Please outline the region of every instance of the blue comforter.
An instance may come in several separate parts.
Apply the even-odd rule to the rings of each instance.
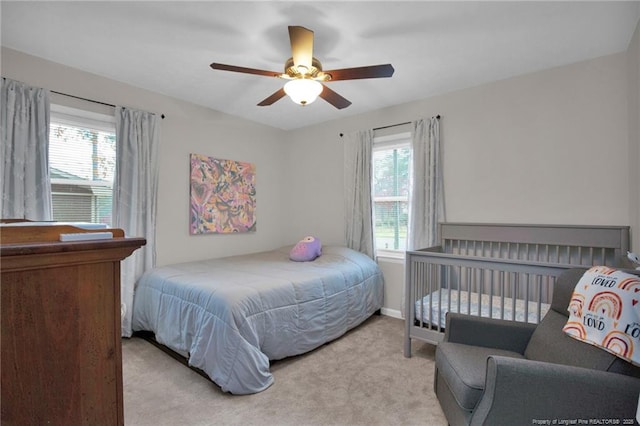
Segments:
[[[362,322],[383,305],[383,275],[376,263],[364,254],[342,247],[324,246],[322,255],[313,262],[294,262],[289,260],[289,247],[267,252],[165,266],[147,272],[137,283],[134,298],[132,327],[134,331],[145,330],[154,332],[158,342],[188,357],[189,364],[202,370],[225,391],[237,394],[259,393],[273,383],[268,361],[304,353],[338,337]]]

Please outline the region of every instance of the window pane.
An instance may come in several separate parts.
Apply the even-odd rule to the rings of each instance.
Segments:
[[[102,131],[59,124],[52,122],[50,132],[50,169],[58,172],[57,178],[80,180],[99,181],[112,184],[115,170],[115,134]]]
[[[58,122],[52,116],[50,129],[49,164],[52,182],[53,219],[59,221],[79,221],[112,224],[112,190],[115,171],[116,154],[115,131],[106,131],[85,126],[77,126]]]
[[[59,193],[52,193],[53,209],[53,220],[58,221],[85,222],[92,222],[92,200],[90,196],[81,194]]]
[[[373,168],[374,214],[375,214],[374,233],[377,249],[396,250],[402,250],[406,249],[407,233],[408,209],[410,150],[408,146],[374,150]]]
[[[410,151],[408,147],[396,149],[380,150],[375,150],[373,155],[374,171],[374,181],[373,185],[374,197],[387,196],[408,196],[409,190],[409,173]]]
[[[406,247],[407,235],[408,201],[390,201],[388,202],[374,202],[375,214],[375,230],[376,248],[380,249],[395,250],[404,250]]]

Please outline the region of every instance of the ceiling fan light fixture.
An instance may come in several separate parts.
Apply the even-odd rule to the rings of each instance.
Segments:
[[[310,79],[304,78],[302,79],[295,79],[288,82],[284,85],[284,92],[290,97],[293,102],[303,106],[310,104],[315,101],[322,91],[323,89],[323,85],[317,81]]]
[[[280,78],[288,81],[285,85],[257,104],[259,107],[271,105],[288,95],[296,103],[303,106],[314,102],[318,96],[336,108],[341,109],[348,107],[352,103],[331,89],[326,83],[333,81],[366,79],[391,77],[395,71],[391,64],[374,65],[350,68],[334,69],[324,72],[319,60],[313,56],[314,32],[308,29],[300,26],[288,26],[292,56],[285,62],[284,73],[217,63],[213,63],[209,65],[213,70],[231,71],[241,73]]]

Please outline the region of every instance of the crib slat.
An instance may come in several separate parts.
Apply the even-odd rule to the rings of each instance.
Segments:
[[[530,275],[528,274],[522,274],[525,278],[524,291],[525,291],[523,299],[524,299],[524,316],[525,322],[528,322],[529,308],[529,303],[530,297],[529,293],[530,287]],[[515,303],[514,301],[514,305],[515,307]],[[515,302],[515,297],[514,300]]]
[[[500,270],[499,274],[500,296],[500,319],[504,319],[504,315],[505,291],[504,272]]]

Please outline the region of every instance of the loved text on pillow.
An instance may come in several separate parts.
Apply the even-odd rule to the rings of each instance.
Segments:
[[[569,318],[562,331],[576,339],[598,347],[634,364],[640,366],[640,280],[639,276],[608,267],[596,266],[585,272],[575,287],[568,309]]]

